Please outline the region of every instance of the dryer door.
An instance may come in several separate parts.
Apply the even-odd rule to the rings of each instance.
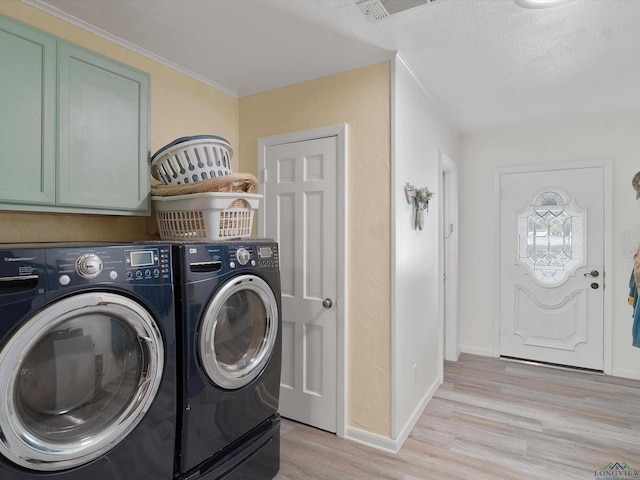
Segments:
[[[124,296],[103,292],[81,294],[57,301],[28,319],[5,343],[0,351],[0,453],[16,464],[33,470],[54,471],[81,465],[102,455],[124,439],[142,419],[158,390],[164,366],[164,347],[160,331],[150,313],[138,303]]]
[[[269,360],[276,341],[278,326],[278,310],[276,298],[272,290],[265,281],[255,275],[244,275],[233,278],[217,291],[207,306],[199,331],[198,347],[200,362],[210,380],[215,384],[226,389],[237,389],[249,384],[259,375]]]

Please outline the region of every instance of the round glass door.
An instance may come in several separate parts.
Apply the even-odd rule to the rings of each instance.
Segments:
[[[164,348],[161,335],[153,318],[141,305],[124,296],[97,291],[62,299],[33,316],[9,339],[0,352],[0,385],[2,397],[0,412],[0,453],[18,465],[34,470],[53,471],[81,465],[102,455],[124,439],[141,420],[152,402],[159,387],[164,366]]]
[[[269,285],[260,278],[252,275],[244,275],[235,278],[220,289],[214,296],[206,308],[199,334],[199,353],[201,364],[211,381],[222,388],[231,389],[240,388],[248,384],[258,376],[268,361],[276,341],[278,326],[278,311],[276,299]]]

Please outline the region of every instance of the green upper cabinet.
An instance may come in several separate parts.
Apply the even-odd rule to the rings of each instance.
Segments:
[[[149,152],[149,116],[150,76],[146,73],[29,27],[0,16],[0,63],[11,67],[0,70],[0,147],[2,154],[0,161],[0,209],[134,215],[148,215],[150,211],[149,201],[150,183],[148,158]]]
[[[148,143],[149,79],[147,74],[70,44],[58,42],[58,89],[59,111],[58,136],[58,179],[57,204],[65,206],[87,206],[98,208],[147,211],[149,191]]]
[[[0,201],[49,205],[54,205],[55,199],[56,91],[56,40],[50,36],[0,16],[0,105]]]

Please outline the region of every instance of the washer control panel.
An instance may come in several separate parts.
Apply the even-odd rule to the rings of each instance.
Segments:
[[[262,268],[278,268],[279,266],[278,252],[277,245],[271,245],[257,246],[258,266]]]
[[[50,272],[51,276],[55,275],[54,283],[62,287],[94,282],[137,283],[164,283],[172,281],[171,260],[171,248],[167,245],[132,245],[117,246],[97,246],[70,248],[63,248],[47,250],[47,264],[55,266],[55,272]]]
[[[133,281],[154,278],[167,278],[163,275],[168,275],[171,268],[170,256],[168,250],[154,247],[144,247],[124,251],[124,258],[126,269],[126,278]]]
[[[257,243],[255,244],[235,245],[229,247],[229,266],[232,268],[247,266],[262,268],[279,268],[277,246],[276,244],[263,244]]]
[[[243,273],[261,273],[266,276],[278,273],[279,267],[278,244],[270,239],[239,239],[225,242],[183,244],[174,249],[174,254],[179,256],[179,268],[176,272],[177,282],[184,285],[211,279],[219,282],[228,277]]]
[[[278,245],[272,241],[263,242],[253,241],[230,243],[200,244],[183,245],[183,250],[186,261],[184,274],[202,274],[237,270],[249,268],[264,269],[279,269]]]

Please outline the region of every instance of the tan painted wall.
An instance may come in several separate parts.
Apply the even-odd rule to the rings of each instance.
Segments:
[[[349,297],[347,325],[348,363],[347,379],[348,387],[347,425],[385,436],[390,436],[390,195],[390,64],[386,62],[371,66],[240,99],[240,167],[242,171],[257,173],[257,140],[262,137],[342,123],[348,124],[348,202],[348,287]]]
[[[151,77],[151,154],[178,136],[208,133],[223,136],[234,146],[233,171],[257,173],[257,141],[259,137],[341,123],[349,124],[349,222],[348,281],[349,294],[348,343],[348,425],[386,436],[390,434],[390,193],[390,94],[389,63],[384,63],[238,100],[234,97],[23,3],[19,0],[0,0],[0,13],[150,73]],[[0,211],[0,242],[91,240],[126,241],[153,238],[157,231],[154,218],[67,214],[55,214]]]
[[[18,0],[0,0],[0,13],[102,54],[150,73],[151,77],[151,154],[177,137],[196,134],[212,134],[219,135],[229,140],[235,148],[238,143],[238,98],[214,88],[57,18],[25,4]],[[73,240],[96,240],[123,241],[153,238],[157,231],[155,219],[151,217],[137,217],[129,218],[114,216],[68,214],[47,214],[0,211],[0,242],[62,241]],[[237,168],[238,155],[234,155],[234,169]]]

